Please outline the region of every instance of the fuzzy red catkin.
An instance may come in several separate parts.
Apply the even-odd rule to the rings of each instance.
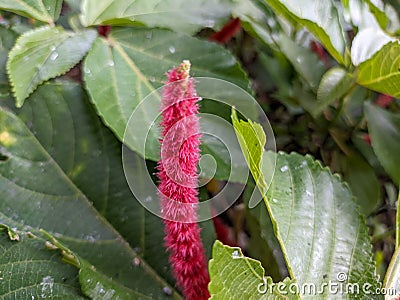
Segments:
[[[159,194],[161,205],[161,212],[164,219],[165,239],[165,244],[170,254],[169,259],[175,279],[186,300],[200,300],[209,298],[208,286],[209,278],[207,267],[207,262],[200,235],[200,228],[197,222],[198,195],[197,186],[197,166],[200,156],[200,133],[197,102],[199,98],[196,94],[193,79],[189,77],[190,64],[187,60],[167,73],[168,83],[164,88],[162,98],[162,119],[161,158],[158,164]]]

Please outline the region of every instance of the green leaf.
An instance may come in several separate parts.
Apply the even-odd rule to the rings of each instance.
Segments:
[[[81,13],[80,12],[81,4],[82,0],[64,0],[64,2],[66,2],[68,4],[69,8],[75,12]],[[77,16],[78,18],[80,17],[78,16]]]
[[[369,9],[373,15],[374,15],[380,26],[384,31],[386,29],[389,22],[389,18],[386,14],[383,1],[374,1],[369,0],[365,1],[367,2]]]
[[[386,3],[385,6],[385,13],[389,20],[388,26],[386,27],[386,31],[392,34],[396,35],[397,32],[400,28],[400,20],[396,10],[394,6],[395,6],[395,3]]]
[[[14,1],[4,0],[0,0],[0,10],[7,10],[20,15],[30,18],[37,19],[37,20],[52,24],[56,20],[57,20],[60,14],[63,0],[18,0]]]
[[[359,31],[353,40],[351,50],[351,58],[354,65],[357,66],[364,62],[369,60],[380,50],[387,44],[392,41],[396,41],[394,39],[379,28],[367,28]]]
[[[281,34],[277,42],[281,50],[292,64],[295,69],[306,81],[313,90],[317,89],[319,82],[325,70],[325,68],[323,64],[317,55],[310,50],[299,45],[283,34]]]
[[[10,98],[7,104],[9,108],[14,108],[19,117],[30,129],[41,144],[79,189],[83,192],[96,208],[130,244],[135,251],[155,269],[159,276],[174,284],[172,277],[168,269],[162,267],[168,264],[168,254],[159,250],[163,242],[162,220],[146,210],[134,197],[127,183],[121,161],[121,145],[109,130],[103,126],[93,110],[82,89],[75,83],[62,81],[47,83],[41,86],[31,95],[30,100],[20,109],[15,109]],[[138,181],[143,174],[136,174]],[[211,249],[212,242],[208,242],[207,246]],[[210,232],[209,228],[202,233]]]
[[[320,286],[328,281],[338,282],[338,275],[345,274],[345,282],[362,284],[367,283],[374,287],[378,287],[378,280],[376,276],[368,233],[368,229],[362,216],[359,212],[348,186],[342,183],[339,177],[332,175],[330,171],[314,160],[309,156],[303,156],[295,153],[289,154],[281,153],[264,152],[262,162],[261,170],[256,170],[250,165],[251,172],[257,176],[261,171],[265,178],[269,178],[273,174],[272,182],[265,196],[264,201],[274,226],[276,235],[280,244],[291,278],[296,281],[300,286],[311,283]],[[236,130],[244,130],[243,123],[234,124]],[[269,162],[276,158],[276,168],[274,173],[273,166]],[[336,296],[328,295],[326,290],[323,296],[329,299]],[[258,139],[263,139],[264,132]],[[242,149],[246,153],[248,149]],[[355,299],[358,295],[352,295]]]
[[[385,171],[379,161],[371,145],[366,142],[365,139],[365,134],[363,131],[362,133],[358,132],[359,133],[355,132],[354,133],[351,140],[356,149],[359,151],[368,163],[375,171],[377,176],[385,175]],[[366,91],[365,88],[364,91]],[[364,117],[364,112],[363,115]]]
[[[79,277],[81,285],[82,292],[91,299],[147,299],[149,300],[154,298],[133,291],[129,289],[115,283],[111,279],[96,271],[88,265],[82,267],[79,273]]]
[[[83,0],[81,20],[85,26],[89,26],[103,24],[111,24],[126,25],[138,23],[143,24],[149,27],[157,27],[168,28],[180,32],[185,32],[191,34],[195,33],[204,27],[218,27],[227,21],[236,1],[228,0],[204,0],[200,1],[194,0],[138,0],[104,0],[100,2],[96,0]]]
[[[85,299],[80,290],[80,286],[78,280],[78,270],[73,266],[66,264],[61,261],[61,255],[57,255],[46,249],[45,245],[46,239],[35,235],[30,232],[14,232],[21,238],[18,242],[10,240],[3,230],[4,226],[0,225],[0,293],[3,300],[22,299],[39,299],[43,298],[64,299]]]
[[[271,20],[274,18],[272,10],[265,8],[266,4],[263,5],[262,9],[258,7],[261,3],[257,3],[257,5],[250,0],[247,1],[240,1],[234,11],[233,14],[240,19],[243,29],[253,36],[259,39],[260,41],[268,46],[273,46],[275,42],[273,38],[273,31],[277,34],[276,26],[271,26],[271,23],[266,26],[267,19]]]
[[[52,250],[60,250],[64,262],[79,268],[79,281],[81,285],[81,289],[84,294],[92,299],[152,299],[152,298],[137,292],[131,290],[117,283],[100,272],[92,265],[65,246],[50,234],[43,230],[38,231],[48,239],[45,244],[47,249]],[[135,262],[139,263],[140,261]]]
[[[91,195],[95,192],[92,187],[78,188],[22,122],[14,115],[2,108],[0,112],[0,153],[7,158],[0,162],[0,190],[3,195],[0,204],[0,219],[9,226],[20,228],[27,226],[34,229],[43,228],[55,235],[62,242],[106,276],[113,278],[119,284],[136,292],[162,299],[166,296],[163,291],[164,287],[168,286],[164,278],[153,270],[145,260],[136,253],[104,218],[92,206],[87,197],[81,190],[92,190]],[[80,136],[75,133],[69,136],[69,141],[77,147],[77,161],[73,160],[62,167],[74,170],[78,167],[89,176],[97,171],[104,175],[104,170],[101,164],[98,169],[95,163],[100,153],[85,153],[88,164],[80,165],[74,165],[80,160],[79,156],[84,154],[86,149],[91,150],[85,142],[85,138],[72,139],[75,135]],[[73,120],[64,104],[60,108],[56,105],[48,107],[50,111],[59,109],[66,115],[66,119],[60,118],[61,114],[49,114],[55,116],[54,123],[58,130],[65,121],[65,135],[71,134],[68,120]],[[55,156],[62,151],[59,147],[66,138],[62,138],[63,130],[60,135],[48,136],[48,148],[57,147],[52,152]],[[50,90],[43,90],[43,95],[49,94],[49,100],[60,99],[61,105],[63,98]],[[129,204],[135,200],[129,197],[124,207],[112,208],[123,210],[117,217],[121,218]],[[80,129],[88,134],[94,129],[84,127],[84,120],[80,120],[81,125]],[[81,99],[70,97],[71,107],[76,100],[79,104]],[[104,181],[99,181],[99,190],[104,192]],[[41,125],[36,121],[33,127],[50,126],[45,122]],[[108,208],[103,198],[97,205]],[[58,159],[61,164],[67,162],[70,156],[66,155],[66,161]],[[80,182],[92,180],[81,178]],[[106,184],[113,185],[107,178]],[[70,174],[78,183],[77,177]],[[171,289],[174,296],[180,297]],[[46,141],[46,136],[42,135],[42,139]],[[163,252],[158,244],[158,251]],[[88,166],[95,170],[87,170]],[[77,114],[71,114],[77,119]],[[46,85],[40,88],[47,89]],[[112,193],[117,193],[112,188]],[[42,130],[43,135],[47,132]],[[42,120],[38,115],[38,120]]]
[[[400,115],[392,113],[373,105],[366,103],[364,106],[366,119],[368,124],[368,128],[371,139],[372,146],[377,157],[385,170],[392,178],[395,184],[400,184],[400,156],[398,155],[400,152]]]
[[[344,180],[348,182],[353,194],[356,196],[358,204],[360,205],[360,210],[363,214],[367,216],[371,214],[377,207],[380,203],[381,197],[380,189],[381,189],[378,179],[373,168],[363,159],[359,156],[354,154],[346,157],[343,163],[344,167],[343,174],[344,172]]]
[[[317,93],[318,106],[315,112],[318,113],[320,112],[330,104],[343,96],[347,93],[354,83],[355,79],[343,69],[339,67],[335,67],[328,70],[323,76],[319,85]]]
[[[156,271],[157,275],[172,285],[175,283],[168,267],[168,254],[163,249],[164,237],[162,220],[145,209],[134,197],[127,183],[121,160],[121,145],[110,131],[102,125],[85,96],[84,92],[77,83],[63,81],[49,82],[41,86],[31,95],[30,100],[20,109],[14,109],[20,118],[30,129],[41,144],[78,188],[82,191],[93,204],[99,213],[104,216],[127,241],[138,255]],[[201,222],[203,242],[209,257],[215,237],[212,221]],[[139,181],[145,176],[133,167],[135,172],[135,180]],[[133,159],[140,159],[135,153],[129,152]],[[9,107],[13,108],[12,101],[9,99]]]
[[[18,35],[13,31],[10,29],[0,26],[0,95],[7,94],[9,93],[9,87],[8,78],[6,72],[6,64],[8,53],[13,46]]]
[[[358,31],[362,31],[363,29],[372,28],[375,30],[379,30],[381,29],[380,23],[370,9],[374,5],[366,2],[370,1],[360,0],[352,0],[348,2],[344,9],[344,14],[346,21],[351,22],[354,26],[358,28]],[[380,20],[383,21],[383,19]]]
[[[283,15],[285,17],[290,21],[297,23],[305,27],[318,38],[330,54],[341,64],[345,64],[346,41],[343,30],[340,23],[337,9],[331,0],[327,1],[323,0],[314,0],[296,1],[282,0],[278,1],[272,0],[265,0],[277,14]]]
[[[375,91],[396,97],[400,97],[400,44],[397,42],[389,42],[384,46],[370,59],[360,64],[358,68],[359,70],[357,80],[358,83],[363,86]]]
[[[279,244],[274,234],[273,225],[267,211],[266,207],[262,201],[258,205],[253,208],[246,207],[245,215],[246,217],[246,230],[249,234],[248,244],[246,250],[249,256],[258,260],[266,267],[266,273],[275,281],[279,281],[286,272],[286,268],[282,253],[281,253]],[[257,197],[261,197],[253,182],[249,182],[243,195],[245,205],[248,206],[249,200],[256,195],[252,194],[256,192]]]
[[[7,104],[28,127],[35,136],[42,146],[57,163],[63,171],[92,202],[100,212],[104,212],[108,204],[108,200],[110,160],[106,147],[116,146],[108,140],[99,120],[89,105],[88,100],[85,96],[84,91],[75,83],[64,81],[47,82],[38,88],[30,97],[28,102],[20,109],[15,109],[11,103]]]
[[[292,293],[289,288],[290,285],[295,283],[286,278],[283,282],[273,283],[271,277],[265,277],[265,272],[260,262],[244,256],[240,248],[226,246],[217,240],[213,247],[213,257],[209,264],[210,279],[209,290],[211,295],[211,299],[299,299],[297,295]]]
[[[120,140],[123,140],[125,130],[132,112],[145,97],[165,83],[165,72],[178,65],[185,59],[191,59],[191,73],[193,77],[210,77],[224,79],[248,90],[249,82],[243,71],[230,53],[218,45],[187,36],[164,30],[156,29],[115,29],[107,40],[99,37],[85,59],[84,72],[84,79],[91,98],[99,114]],[[147,138],[146,149],[146,158],[153,160],[159,160],[159,134],[157,126],[153,126]],[[160,99],[153,97],[154,103],[145,106],[143,113],[139,115],[137,121],[150,126],[156,118],[159,112]],[[143,155],[137,141],[128,141],[129,147]],[[220,157],[220,154],[208,147],[210,151]],[[224,167],[219,171],[224,173]],[[221,156],[221,161],[226,159]]]
[[[264,146],[266,142],[266,138],[264,134],[262,126],[249,120],[247,123],[241,120],[239,121],[235,110],[233,108],[232,113],[232,123],[234,127],[240,146],[244,150],[242,150],[246,161],[258,186],[263,194],[267,188],[267,184],[261,172],[261,162],[262,154],[264,150]],[[253,204],[249,203],[250,207],[252,208]]]
[[[74,32],[66,31],[60,27],[43,26],[25,33],[18,39],[14,47],[10,52],[7,67],[16,100],[17,107],[21,107],[26,99],[41,83],[65,73],[80,61],[89,49],[97,34],[95,30],[87,30],[80,32]]]

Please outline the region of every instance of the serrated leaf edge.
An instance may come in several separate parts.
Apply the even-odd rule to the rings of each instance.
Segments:
[[[9,78],[10,83],[12,92],[16,100],[16,107],[18,108],[22,107],[26,99],[28,99],[31,94],[41,85],[51,79],[58,77],[67,73],[78,64],[83,60],[86,55],[87,54],[83,55],[82,59],[70,67],[65,69],[65,70],[57,73],[53,76],[47,77],[49,78],[44,79],[34,87],[32,87],[26,90],[26,95],[24,99],[20,99],[16,96],[17,92],[15,83],[14,79],[12,75],[11,68],[12,59],[15,54],[15,51],[17,51],[18,44],[22,38],[38,32],[43,31],[47,29],[51,29],[58,28],[68,34],[68,38],[70,38],[72,32],[74,35],[82,33],[85,31],[78,32],[70,31],[63,30],[65,29],[61,27],[54,27],[49,25],[45,25],[40,27],[33,29],[22,34],[17,38],[13,47],[9,52],[6,66],[7,74]],[[93,44],[95,39],[93,39],[92,44]],[[91,50],[89,49],[86,53]]]

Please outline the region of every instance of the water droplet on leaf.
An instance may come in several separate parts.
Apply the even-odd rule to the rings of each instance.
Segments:
[[[232,258],[235,259],[240,258],[240,255],[238,250],[234,250],[236,251],[232,252]]]
[[[286,172],[289,168],[286,164],[284,167],[283,165],[280,169],[281,172]]]
[[[172,294],[172,290],[168,287],[164,287],[163,290],[164,294],[167,294],[165,295],[171,296]]]
[[[211,19],[207,20],[205,22],[205,27],[214,27],[215,25],[215,21]]]
[[[54,278],[50,276],[46,276],[42,278],[42,282],[40,283],[41,289],[41,297],[43,298],[47,298],[47,297],[52,295],[53,292]]]
[[[50,60],[54,61],[55,60],[58,58],[59,54],[57,52],[53,52],[50,57]]]
[[[152,37],[152,32],[147,32],[145,35],[146,39],[151,39]]]
[[[97,239],[93,236],[91,235],[87,235],[89,236],[86,236],[86,239],[91,242],[95,242],[96,240]]]
[[[133,259],[133,265],[135,266],[139,266],[140,264],[140,259],[136,257]]]

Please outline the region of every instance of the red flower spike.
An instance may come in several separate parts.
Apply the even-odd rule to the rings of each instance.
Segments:
[[[225,224],[221,218],[217,216],[212,219],[213,221],[217,239],[223,243],[224,244],[233,247],[237,247],[239,246],[235,240],[234,238],[234,234],[232,228]]]
[[[324,64],[328,69],[329,66],[328,57],[326,52],[322,45],[315,41],[311,41],[310,44],[310,48],[318,57]]]
[[[382,108],[385,108],[393,101],[394,97],[388,95],[382,94],[380,94],[375,101],[376,104]]]
[[[365,134],[363,137],[364,141],[368,144],[371,145],[371,138],[369,134]]]
[[[241,28],[241,23],[239,18],[235,18],[229,22],[219,31],[215,33],[209,37],[209,40],[217,42],[222,43],[228,42]]]
[[[97,30],[99,35],[102,36],[106,37],[110,34],[111,30],[112,29],[110,25],[101,25],[103,26],[99,26]]]
[[[178,286],[187,300],[199,300],[208,299],[210,295],[207,288],[209,280],[207,269],[207,262],[200,235],[200,228],[197,223],[198,192],[197,188],[197,166],[200,156],[200,133],[199,121],[197,116],[198,110],[197,102],[199,98],[196,94],[193,80],[189,75],[190,65],[189,61],[184,61],[180,66],[173,69],[168,73],[168,83],[164,88],[161,107],[162,113],[162,119],[161,158],[158,164],[159,194],[161,205],[161,212],[164,219],[165,233],[165,245],[170,254],[169,260]]]

